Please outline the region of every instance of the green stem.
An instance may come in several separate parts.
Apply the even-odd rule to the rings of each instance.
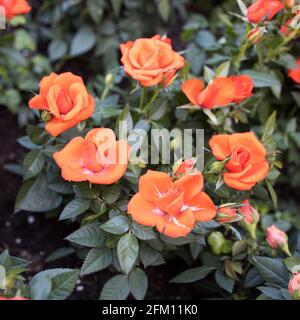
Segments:
[[[143,112],[141,113],[147,113],[149,109],[158,96],[160,92],[160,88],[156,89],[156,90],[150,100],[146,105],[141,111]]]
[[[140,100],[139,109],[142,110],[143,108],[145,97],[146,88],[144,86],[141,93]]]

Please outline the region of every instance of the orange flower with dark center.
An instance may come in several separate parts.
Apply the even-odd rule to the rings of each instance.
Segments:
[[[46,111],[52,116],[51,120],[47,122],[45,128],[52,136],[56,136],[76,125],[80,122],[89,118],[94,113],[94,99],[88,93],[81,77],[75,75],[70,72],[66,72],[59,75],[52,73],[50,75],[43,78],[40,83],[40,90],[39,94],[32,98],[29,102],[30,108]]]
[[[145,38],[138,39],[134,41],[129,41],[125,44],[121,44],[120,48],[122,53],[121,61],[124,66],[125,72],[131,76],[131,77],[140,82],[141,85],[147,87],[156,85],[163,82],[166,87],[175,74],[175,72],[183,67],[185,62],[184,58],[177,53],[172,49],[171,40],[168,38],[162,38],[158,35],[157,35],[149,39]]]
[[[257,0],[250,6],[248,8],[247,16],[250,22],[254,23],[258,23],[262,21],[265,18],[269,20],[272,20],[275,15],[284,8],[284,5],[278,0]]]
[[[14,18],[14,17],[18,15],[25,14],[29,13],[31,11],[31,7],[30,6],[26,0],[0,0],[0,7],[3,7],[5,11],[5,15],[6,19],[10,20]],[[1,14],[1,10],[0,12]]]
[[[248,132],[244,133],[238,133],[230,135],[222,134],[213,136],[209,142],[210,147],[216,159],[220,161],[228,160],[225,166],[226,171],[223,175],[225,184],[234,189],[241,190],[249,190],[259,182],[265,179],[269,171],[269,165],[266,159],[266,151],[264,146],[257,138],[253,132]]]
[[[296,82],[296,83],[300,84],[300,58],[298,58],[297,61],[297,68],[293,69],[289,69],[288,74],[288,76]]]
[[[54,153],[54,159],[62,171],[62,175],[65,180],[72,181],[88,181],[95,184],[112,184],[121,178],[127,170],[129,153],[130,148],[126,141],[116,141],[116,137],[114,133],[111,129],[101,128],[90,130],[85,138],[77,137],[71,140],[61,151]]]
[[[139,191],[130,201],[128,205],[128,212],[136,222],[146,226],[155,226],[159,232],[174,238],[186,236],[192,230],[195,225],[196,221],[210,221],[216,216],[216,209],[214,204],[208,195],[202,191],[203,185],[203,177],[201,173],[197,171],[186,175],[173,182],[170,176],[166,173],[148,170],[146,174],[140,177],[139,184]]]
[[[197,79],[190,79],[184,82],[182,86],[182,90],[190,101],[193,104],[203,108],[210,109],[214,108],[227,106],[231,103],[239,103],[246,99],[252,95],[253,85],[253,81],[249,76],[245,75],[240,76],[222,77],[218,77],[211,81],[205,89],[204,81]]]

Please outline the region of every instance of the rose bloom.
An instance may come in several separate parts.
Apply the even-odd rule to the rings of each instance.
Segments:
[[[218,77],[211,81],[205,89],[204,81],[197,79],[190,79],[184,82],[182,86],[182,90],[190,101],[192,103],[200,107],[210,109],[219,107],[223,107],[231,103],[239,103],[248,98],[252,95],[253,85],[253,81],[249,76],[245,75],[239,75],[241,76],[222,77]]]
[[[26,0],[0,0],[0,8],[3,7],[5,11],[5,15],[6,19],[10,20],[14,18],[14,17],[18,15],[25,14],[29,13],[31,11],[31,7],[30,6]],[[0,13],[1,15],[1,10]]]
[[[40,90],[39,94],[32,98],[29,102],[29,108],[45,111],[50,115],[51,119],[47,123],[45,127],[46,131],[54,137],[76,125],[80,122],[89,118],[94,113],[94,99],[88,93],[81,77],[75,75],[70,72],[66,72],[59,75],[55,73],[52,73],[41,80],[40,85]]]
[[[245,132],[247,133],[222,134],[213,136],[209,142],[210,147],[215,158],[220,161],[228,160],[224,167],[225,167],[226,171],[223,175],[225,184],[231,188],[238,190],[249,190],[266,177],[269,171],[269,165],[266,159],[266,151],[264,146],[257,138],[253,132]]]
[[[171,40],[168,38],[163,38],[158,35],[151,38],[142,38],[122,44],[120,47],[122,55],[121,61],[124,67],[125,72],[134,79],[140,82],[142,86],[147,87],[154,86],[163,82],[166,87],[170,81],[174,76],[176,71],[180,69],[184,66],[185,62],[184,58],[174,51],[172,48]]]
[[[178,177],[182,175],[186,174],[194,168],[196,161],[195,159],[187,159],[179,164],[174,173],[176,177]]]
[[[293,299],[300,300],[300,273],[295,273],[297,274],[294,274],[289,283],[289,286],[288,286],[290,294],[295,298]]]
[[[203,177],[201,173],[197,171],[186,175],[172,182],[171,177],[166,173],[156,171],[148,170],[146,174],[140,177],[139,182],[139,192],[133,196],[128,205],[128,213],[132,216],[133,220],[142,225],[152,227],[156,226],[158,231],[170,237],[174,238],[186,236],[192,230],[195,225],[196,221],[210,221],[216,216],[216,209],[214,203],[206,193],[202,191],[203,185]]]
[[[239,216],[236,209],[234,209],[227,207],[222,207],[218,209],[217,214],[217,221],[221,223],[229,223],[237,220]]]
[[[248,8],[247,16],[249,21],[253,23],[257,23],[261,22],[265,17],[269,20],[273,20],[272,19],[277,13],[283,9],[284,9],[284,5],[278,0],[257,0],[250,6]]]
[[[243,217],[243,219],[245,223],[250,225],[251,224],[259,222],[260,216],[256,209],[250,205],[250,204],[249,200],[245,200],[241,203],[244,205],[240,207],[239,210]]]
[[[288,72],[288,76],[292,79],[298,84],[300,84],[300,58],[298,58],[297,61],[297,68],[295,69],[289,69]]]
[[[273,225],[267,228],[267,235],[266,239],[268,244],[273,248],[275,249],[284,245],[287,244],[288,240],[287,234],[281,230],[279,229],[274,225]]]
[[[54,153],[54,159],[62,171],[62,176],[65,180],[78,182],[81,181],[88,181],[95,184],[112,184],[121,178],[127,170],[129,153],[130,148],[126,141],[116,141],[116,137],[114,133],[111,129],[99,128],[88,132],[85,138],[77,137],[71,140],[61,151]]]

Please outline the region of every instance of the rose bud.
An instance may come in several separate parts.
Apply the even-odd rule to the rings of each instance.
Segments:
[[[282,1],[283,3],[287,8],[291,8],[295,5],[295,1],[293,0],[284,0]]]
[[[259,28],[258,27],[253,29],[248,33],[247,38],[250,43],[254,45],[254,44],[258,43],[261,39],[265,31],[265,27]]]
[[[241,227],[242,227],[249,232],[250,236],[254,239],[256,239],[256,230],[257,224],[260,218],[259,214],[255,208],[250,205],[249,200],[243,200],[242,205],[239,209],[240,212],[243,217],[243,218],[240,223]]]
[[[233,242],[230,240],[226,240],[224,236],[221,232],[217,231],[214,231],[209,235],[207,240],[210,247],[212,251],[215,255],[228,254],[232,251]]]
[[[240,216],[238,214],[236,209],[233,209],[229,207],[220,207],[217,212],[217,216],[216,218],[217,222],[222,223],[231,223],[240,220]]]
[[[267,233],[266,240],[270,247],[274,248],[275,249],[279,248],[289,256],[291,255],[291,254],[288,247],[288,237],[286,233],[279,229],[274,225],[271,226],[267,228]]]
[[[190,159],[188,159],[182,162],[176,163],[173,168],[173,172],[176,177],[186,174],[191,171],[194,167],[196,162],[196,159],[194,158]]]
[[[290,293],[295,300],[300,300],[300,273],[295,273],[297,274],[294,274],[289,283],[289,287],[288,285],[289,291]]]

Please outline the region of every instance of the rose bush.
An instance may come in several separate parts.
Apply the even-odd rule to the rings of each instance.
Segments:
[[[185,285],[194,282],[201,288],[203,281],[209,281],[211,290],[205,292],[206,297],[227,297],[235,299],[299,299],[298,281],[300,245],[299,217],[294,199],[286,197],[284,191],[287,186],[300,187],[293,169],[300,167],[297,153],[299,146],[298,119],[300,100],[296,85],[298,77],[297,52],[293,45],[299,34],[299,26],[292,23],[288,33],[279,31],[288,19],[296,19],[293,3],[279,0],[259,0],[253,2],[231,1],[214,11],[210,22],[200,15],[191,16],[183,28],[181,41],[186,43],[186,50],[179,52],[170,37],[153,34],[119,39],[121,68],[106,69],[107,73],[98,83],[98,69],[88,76],[89,82],[86,86],[81,77],[67,70],[45,75],[29,104],[41,121],[36,125],[29,124],[22,144],[30,150],[24,160],[22,170],[24,182],[16,200],[16,211],[46,212],[62,221],[69,219],[75,230],[66,238],[82,260],[80,276],[84,277],[107,268],[115,274],[100,290],[100,299],[125,299],[131,294],[137,299],[145,299],[148,287],[147,268],[183,259],[188,269],[169,280],[175,285]],[[197,145],[191,144],[192,157],[177,159],[175,155],[181,149],[179,135],[174,134],[165,146],[152,139],[151,130],[168,129],[170,133],[175,128],[182,133],[184,129],[205,129],[201,157],[197,152]],[[153,144],[158,156],[155,162],[149,161],[149,151]],[[40,297],[40,286],[33,281],[34,298]],[[169,163],[163,162],[165,150],[171,151]],[[200,171],[197,166],[202,160],[204,164]],[[149,142],[143,150],[140,142]],[[125,123],[127,134],[121,134]],[[228,16],[227,11],[236,13]]]

